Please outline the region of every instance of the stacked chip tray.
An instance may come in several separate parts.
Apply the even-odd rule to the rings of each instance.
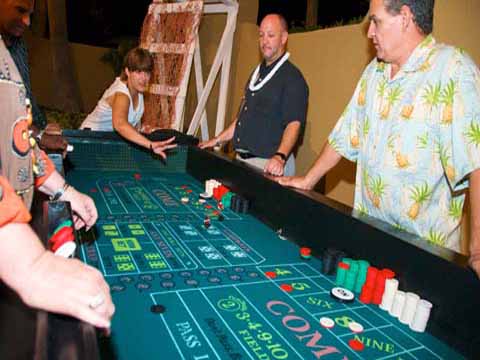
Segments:
[[[47,248],[49,247],[48,241],[52,236],[59,225],[66,221],[71,221],[73,226],[73,221],[72,211],[71,207],[70,202],[62,201],[43,201],[43,221],[45,237],[45,243],[44,243]],[[71,252],[70,250],[71,255],[65,257],[76,257],[76,252],[78,248],[78,241],[76,233],[73,227],[74,242],[75,246]]]

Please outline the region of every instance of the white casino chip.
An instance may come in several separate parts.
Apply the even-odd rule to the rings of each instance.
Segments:
[[[212,197],[213,196],[208,193],[208,192],[204,192],[199,194],[200,198],[204,199],[208,199]]]
[[[321,317],[320,320],[320,324],[325,328],[329,328],[327,329],[333,328],[335,324],[334,320],[328,317]]]
[[[355,296],[353,292],[347,289],[340,287],[334,287],[331,291],[331,296],[335,299],[342,302],[351,302],[354,300]]]
[[[60,256],[66,258],[73,257],[73,256],[75,253],[76,247],[76,243],[72,241],[68,241],[70,242],[67,242],[61,246],[55,251],[55,255]]]
[[[349,323],[349,328],[352,332],[356,333],[360,333],[363,332],[364,328],[360,323],[353,321]]]

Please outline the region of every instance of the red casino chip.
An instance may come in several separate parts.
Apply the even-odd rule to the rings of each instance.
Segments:
[[[55,252],[59,249],[65,244],[69,242],[74,242],[75,238],[73,233],[66,233],[68,234],[60,238],[56,241],[51,243],[51,249],[54,253]]]
[[[140,180],[141,178],[141,174],[137,173],[136,174],[135,172],[134,177],[136,180]]]
[[[359,300],[363,303],[368,304],[372,302],[373,295],[374,291],[374,287],[369,286],[365,284],[362,288],[361,293],[359,297]]]
[[[63,227],[57,232],[52,236],[50,237],[49,242],[54,251],[57,247],[58,248],[60,243],[65,243],[63,242],[71,240],[70,241],[74,239],[73,231],[73,227]]]
[[[283,290],[287,292],[291,292],[293,291],[293,287],[289,284],[281,284],[280,286]]]
[[[356,339],[350,339],[348,343],[351,348],[356,351],[360,351],[364,350],[364,344],[358,340]]]
[[[395,272],[390,269],[386,268],[381,270],[382,275],[387,279],[391,279],[395,277]]]
[[[268,278],[273,279],[277,277],[277,274],[275,272],[271,271],[267,271],[266,273],[265,271],[265,276]]]
[[[301,248],[300,249],[300,254],[303,256],[310,256],[312,251],[311,250],[311,249],[307,247],[303,247]]]

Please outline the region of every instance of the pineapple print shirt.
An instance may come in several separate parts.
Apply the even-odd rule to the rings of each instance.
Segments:
[[[381,219],[400,229],[416,234],[430,242],[459,251],[460,224],[465,196],[464,190],[468,187],[468,174],[480,167],[480,74],[476,65],[462,50],[438,43],[429,35],[415,50],[394,78],[390,78],[391,66],[375,59],[366,68],[347,107],[329,137],[329,143],[338,153],[357,164],[354,208],[359,212]]]

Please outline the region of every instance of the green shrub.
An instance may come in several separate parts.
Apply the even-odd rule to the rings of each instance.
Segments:
[[[63,129],[78,129],[85,118],[89,114],[83,113],[70,113],[64,112],[59,110],[46,107],[42,107],[43,111],[44,111],[47,118],[47,123],[55,122],[59,124]]]

